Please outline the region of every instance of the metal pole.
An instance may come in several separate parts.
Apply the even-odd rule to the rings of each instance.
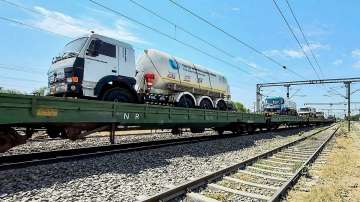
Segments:
[[[260,112],[261,111],[260,107],[261,97],[261,88],[259,84],[257,84],[256,87],[256,112]]]
[[[111,144],[115,144],[115,134],[116,124],[112,123],[111,125],[110,134],[110,142]]]
[[[289,97],[290,93],[290,85],[285,85],[286,89],[286,97],[289,101],[289,99],[290,95]]]
[[[350,119],[351,109],[350,102],[351,104],[351,99],[350,95],[351,97],[350,86],[351,82],[347,82],[345,83],[347,90],[347,112],[348,128],[349,133],[350,131]]]

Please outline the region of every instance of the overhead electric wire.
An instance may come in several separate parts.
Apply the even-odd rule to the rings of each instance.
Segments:
[[[300,48],[307,60],[319,80],[321,79],[319,75],[314,66],[307,55],[305,50],[301,43],[297,37],[294,31],[287,20],[284,14],[278,5],[276,1],[277,0],[271,0],[274,2],[275,6],[276,7],[278,11],[288,28],[292,35],[296,41]]]
[[[264,81],[263,79],[244,70],[239,67],[217,57],[207,53],[204,51],[191,45],[176,39],[177,38],[171,37],[171,36],[156,29],[146,25],[142,23],[119,12],[109,8],[95,1],[93,1],[89,0],[89,1],[102,7],[105,9],[109,10],[127,19],[137,23],[150,29],[153,31],[161,32],[161,34],[178,42],[193,49],[214,59],[233,67],[243,72],[253,76],[259,79],[260,80]],[[22,9],[32,12],[36,14],[44,16],[42,13],[35,10],[31,8],[25,7],[21,5],[5,0],[0,0],[1,1]],[[46,30],[15,20],[14,20],[7,18],[0,17],[0,19],[23,25],[29,27],[43,31],[53,33],[55,33],[50,31]],[[68,24],[70,24],[65,22],[61,21],[63,23]]]
[[[2,69],[14,71],[18,71],[30,73],[34,74],[35,73],[44,73],[36,70],[31,70],[31,67],[29,71],[29,69],[24,69],[18,68],[11,66],[6,66],[0,65],[0,69]]]
[[[292,6],[291,6],[289,1],[287,0],[285,0],[294,19],[301,33],[303,38],[307,45],[314,60],[322,76],[324,77],[324,74],[322,70],[321,66],[320,66],[317,58],[313,52],[309,42],[305,34],[304,33],[302,28],[296,16],[294,10],[293,12]]]
[[[0,0],[1,2],[6,3],[17,8],[25,10],[41,16],[46,17],[48,16],[32,8],[26,7],[22,5],[11,2],[7,0]],[[22,22],[19,22],[22,24],[26,26],[31,27],[37,29],[41,30],[39,31],[44,31],[55,34],[59,34],[57,33],[35,27]],[[54,20],[61,23],[62,24],[66,24],[72,26],[74,25],[70,23],[56,18],[53,18],[53,20]],[[143,51],[144,50],[136,46],[132,46],[136,49]],[[92,29],[88,27],[85,28],[89,30],[89,33],[90,31],[94,29]],[[67,36],[62,35],[62,36],[67,37]]]
[[[7,0],[0,0],[1,2],[6,3],[19,8],[29,11],[33,13],[34,13],[38,14],[39,12],[35,10],[21,5]]]
[[[50,33],[55,33],[35,26],[22,22],[17,20],[5,17],[0,16],[0,20],[1,20],[9,22],[20,25],[34,29],[40,31],[44,31]]]
[[[264,81],[265,80],[261,78],[253,74],[252,74],[245,70],[220,58],[208,53],[205,51],[190,44],[180,40],[170,35],[155,28],[145,24],[118,11],[108,7],[96,1],[92,0],[87,0],[90,2],[104,9],[112,12],[126,19],[142,26],[154,32],[166,37],[179,43],[187,47],[197,51],[205,55],[218,61],[228,65],[241,71],[255,77],[260,80]]]
[[[218,51],[221,52],[229,57],[234,58],[232,59],[237,59],[236,56],[221,48],[208,41],[186,29],[173,22],[162,16],[156,12],[144,6],[138,2],[134,0],[129,0],[130,2],[148,12],[159,18],[178,29],[195,38],[212,47]],[[253,65],[243,61],[237,60],[243,64],[247,65],[247,66],[259,71],[259,68],[258,68]]]
[[[248,43],[247,43],[235,36],[226,31],[220,27],[216,25],[215,25],[208,20],[203,17],[202,17],[191,10],[185,7],[173,0],[167,0],[176,6],[180,8],[188,13],[202,21],[221,32],[251,50],[264,57],[282,68],[282,69],[287,70],[297,76],[301,78],[305,78],[304,77],[294,71],[290,69],[286,66],[280,63],[280,62],[264,53]]]
[[[280,66],[285,69],[286,67],[279,62],[277,61],[273,58],[265,54],[259,50],[247,43],[243,41],[231,34],[227,32],[223,29],[215,25],[206,19],[195,13],[189,9],[179,4],[176,1],[172,0],[168,0],[172,3],[178,7],[184,10],[190,14],[206,23],[212,27],[220,31],[231,38],[237,41],[248,48],[261,55],[265,57],[274,63]]]
[[[0,77],[5,79],[17,81],[17,82],[20,81],[32,82],[37,83],[44,83],[44,81],[36,80],[29,79],[23,78],[19,78],[11,77],[0,75]]]

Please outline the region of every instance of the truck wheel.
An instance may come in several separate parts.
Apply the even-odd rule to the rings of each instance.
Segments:
[[[217,104],[217,109],[219,110],[226,111],[227,110],[227,106],[225,102],[223,101],[219,101]]]
[[[186,96],[182,96],[179,101],[176,105],[178,107],[190,108],[194,108],[194,104],[191,99]]]
[[[199,107],[202,109],[213,109],[212,102],[211,104],[210,100],[206,99],[203,99],[200,103]]]
[[[106,91],[103,96],[103,100],[107,101],[122,102],[134,103],[135,101],[135,100],[132,94],[126,89],[118,87],[114,88],[112,88]]]

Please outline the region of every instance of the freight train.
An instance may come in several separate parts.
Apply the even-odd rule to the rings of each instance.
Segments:
[[[49,87],[48,91],[50,96],[73,97],[111,101],[135,103],[167,104],[182,107],[225,110],[232,109],[232,104],[230,101],[230,91],[226,78],[222,75],[202,66],[154,49],[145,50],[135,63],[135,57],[134,50],[131,45],[115,39],[93,33],[86,36],[77,38],[66,45],[60,55],[54,58],[51,66],[48,72]]]
[[[0,94],[0,152],[4,152],[10,148],[23,143],[37,130],[46,130],[49,136],[76,139],[95,132],[110,130],[113,135],[118,126],[129,127],[167,129],[173,129],[190,128],[192,132],[202,132],[206,128],[211,128],[221,134],[225,131],[230,131],[234,133],[252,132],[264,129],[272,130],[277,128],[281,125],[290,126],[318,125],[332,123],[334,119],[321,119],[309,116],[304,117],[275,114],[268,116],[263,114],[235,112],[232,108],[229,86],[224,76],[199,65],[190,62],[153,49],[145,50],[135,65],[134,51],[132,46],[114,39],[92,33],[87,36],[78,38],[67,44],[59,56],[53,58],[52,64],[48,72],[49,83],[48,96],[31,96]]]

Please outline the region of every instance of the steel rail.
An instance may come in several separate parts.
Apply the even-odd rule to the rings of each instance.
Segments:
[[[305,137],[300,138],[294,141],[278,147],[276,148],[245,160],[241,162],[212,173],[206,175],[180,185],[152,196],[140,201],[145,202],[167,201],[175,198],[185,194],[191,191],[199,188],[217,179],[220,179],[225,176],[235,172],[240,169],[244,168],[260,159],[262,159],[272,155],[284,149],[294,145],[301,142],[306,139],[326,130],[334,126],[329,126],[317,131],[312,134]],[[280,195],[284,192],[282,192],[278,195]],[[287,186],[283,188],[287,188]]]
[[[337,127],[335,131],[319,146],[316,150],[302,165],[289,180],[284,183],[278,191],[273,194],[269,201],[278,201],[282,195],[286,193],[288,189],[289,188],[294,184],[301,175],[301,173],[305,170],[307,165],[311,164],[317,157],[319,155],[326,145],[333,137],[336,133],[338,131],[339,127]]]
[[[46,164],[60,162],[68,161],[77,159],[81,159],[107,155],[117,153],[124,153],[134,151],[138,151],[152,149],[169,146],[176,145],[185,144],[230,138],[265,133],[270,131],[256,131],[252,134],[237,134],[215,135],[209,135],[185,138],[151,141],[133,143],[121,144],[107,145],[103,146],[80,148],[74,149],[60,150],[41,152],[3,156],[0,157],[0,170],[5,170],[21,168],[36,165]],[[282,128],[277,130],[276,132],[285,131],[283,130],[299,129],[299,127],[295,128]]]

